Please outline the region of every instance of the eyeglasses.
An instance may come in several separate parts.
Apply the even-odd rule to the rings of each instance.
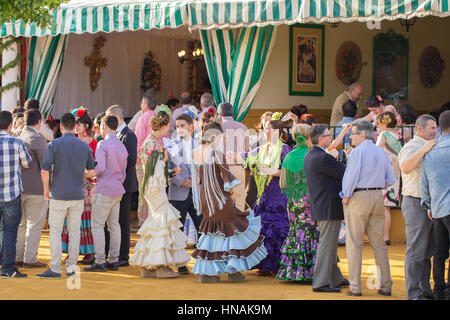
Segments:
[[[361,132],[352,132],[351,135],[361,134]]]

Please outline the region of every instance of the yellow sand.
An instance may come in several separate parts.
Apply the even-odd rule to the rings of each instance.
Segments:
[[[46,269],[20,269],[20,271],[28,274],[28,278],[20,279],[0,279],[0,299],[55,299],[59,300],[82,299],[145,299],[181,300],[192,299],[224,299],[285,300],[314,300],[327,299],[346,300],[377,299],[406,299],[404,279],[404,260],[405,244],[395,243],[388,247],[393,281],[392,297],[384,297],[376,294],[375,278],[376,274],[373,256],[370,246],[366,243],[363,250],[363,265],[362,269],[363,297],[350,297],[345,294],[346,288],[340,293],[335,294],[325,293],[313,293],[311,285],[295,283],[276,279],[272,277],[258,277],[253,270],[246,273],[247,281],[240,283],[228,283],[226,274],[221,276],[221,282],[216,284],[200,284],[196,275],[182,275],[178,278],[170,279],[142,278],[138,267],[123,267],[116,271],[109,271],[101,273],[83,272],[84,265],[78,264],[82,271],[78,282],[69,280],[65,275],[60,279],[39,279],[34,275]],[[44,230],[39,250],[39,260],[48,264],[50,258],[48,230]],[[341,271],[347,276],[347,264],[345,247],[341,246],[339,252]],[[193,258],[187,267],[191,270],[194,264]],[[131,239],[138,240],[139,236],[133,233]]]

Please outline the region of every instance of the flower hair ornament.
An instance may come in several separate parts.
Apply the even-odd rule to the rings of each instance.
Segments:
[[[207,113],[212,115],[213,116],[214,116],[216,111],[215,110],[214,108],[210,107],[211,108],[207,109],[206,113],[207,111]]]
[[[183,112],[187,114],[194,120],[196,117],[196,116],[191,110],[187,110]]]
[[[387,125],[388,124],[392,121],[391,117],[387,114],[384,114],[386,115],[382,115],[384,116],[382,117],[380,122],[383,124]]]
[[[281,120],[282,116],[282,113],[280,112],[275,112],[272,116],[272,120]]]
[[[168,97],[171,99],[176,100],[177,100],[175,96],[171,93],[170,93]]]
[[[300,146],[305,146],[306,142],[306,138],[303,135],[299,134],[295,134],[295,140],[297,145]]]
[[[86,114],[86,111],[80,108],[76,111],[76,117],[81,118]]]
[[[166,105],[164,104],[162,104],[158,106],[157,107],[155,111],[157,115],[158,114],[161,112],[162,112],[166,113],[169,116],[171,116],[171,112],[170,108]]]

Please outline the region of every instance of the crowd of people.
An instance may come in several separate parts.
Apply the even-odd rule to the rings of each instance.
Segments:
[[[142,277],[171,278],[190,273],[198,275],[200,284],[220,282],[219,274],[227,274],[230,282],[245,281],[244,272],[255,268],[257,275],[285,280],[310,283],[314,292],[340,292],[342,287],[349,287],[346,295],[361,296],[362,248],[366,234],[374,254],[379,280],[378,295],[391,296],[392,288],[388,251],[391,207],[401,207],[406,226],[405,281],[408,299],[450,298],[449,284],[445,282],[445,262],[449,255],[450,214],[448,210],[450,189],[448,182],[450,146],[450,110],[442,111],[438,118],[428,114],[417,117],[411,106],[385,106],[381,96],[371,96],[365,102],[370,113],[365,116],[358,104],[363,95],[363,88],[355,82],[338,97],[333,107],[330,125],[319,123],[304,105],[295,106],[286,114],[265,112],[256,133],[233,119],[233,106],[227,101],[216,106],[212,94],[204,93],[197,108],[189,91],[182,93],[179,100],[171,95],[166,104],[157,105],[157,93],[151,89],[144,92],[140,109],[127,125],[122,107],[114,105],[92,118],[87,108],[80,107],[62,115],[58,123],[52,119],[45,120],[39,109],[39,101],[30,98],[22,107],[0,112],[1,207],[2,231],[2,277],[27,277],[18,268],[43,268],[48,266],[37,260],[41,231],[48,217],[51,258],[47,271],[35,275],[40,278],[60,278],[62,274],[62,253],[66,251],[65,272],[69,277],[75,274],[79,255],[83,255],[84,272],[115,271],[131,265],[140,268]],[[337,250],[344,229],[348,266],[348,280],[340,271]],[[139,191],[138,225],[129,226],[133,195]],[[139,238],[130,257],[130,227],[137,227]],[[190,256],[185,249],[189,240],[196,248]],[[191,258],[196,260],[191,272],[186,267]],[[430,271],[433,270],[434,290],[430,286]]]

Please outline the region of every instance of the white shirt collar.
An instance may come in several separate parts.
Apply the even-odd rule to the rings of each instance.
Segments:
[[[121,131],[122,133],[122,130],[126,127],[126,123],[124,121],[119,128],[117,128],[116,132],[118,135]]]

